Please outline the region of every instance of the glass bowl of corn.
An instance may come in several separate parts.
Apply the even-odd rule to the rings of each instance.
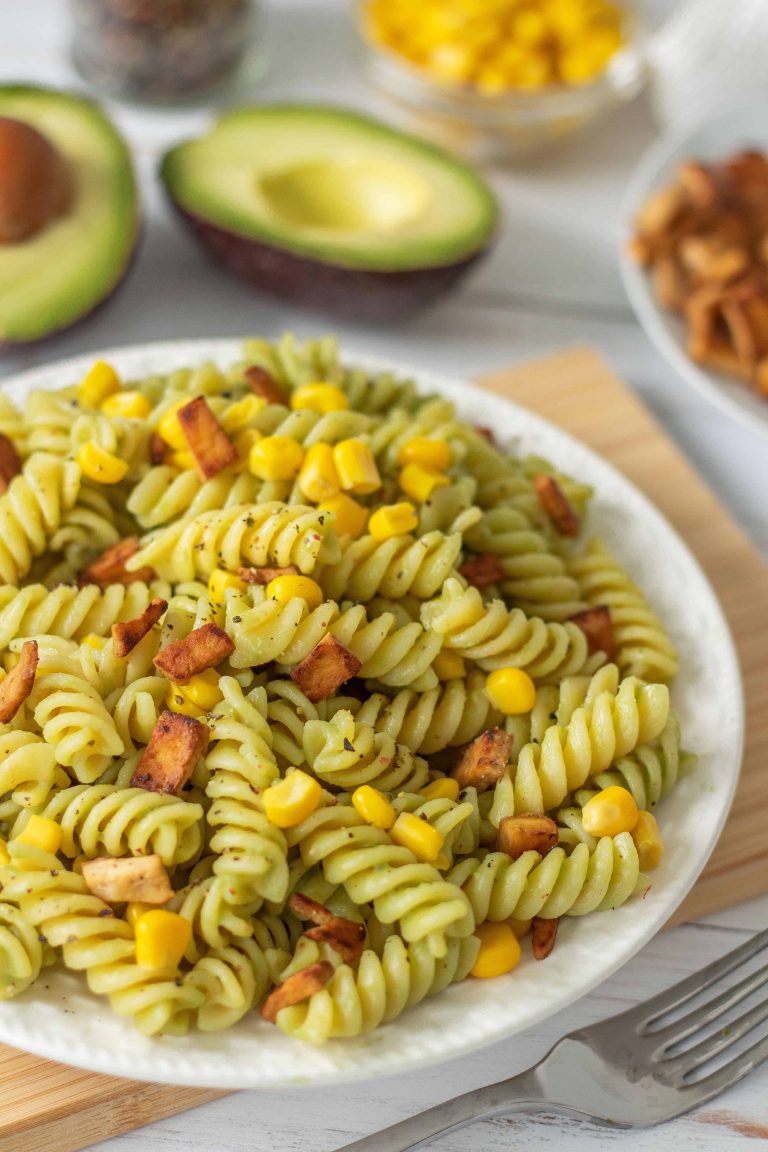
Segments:
[[[358,0],[358,24],[375,84],[398,104],[412,128],[480,162],[509,158],[579,130],[607,109],[633,97],[643,85],[642,21],[636,5],[623,0],[418,0]]]

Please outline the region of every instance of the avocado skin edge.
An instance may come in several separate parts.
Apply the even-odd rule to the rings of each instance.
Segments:
[[[426,268],[393,271],[367,270],[334,265],[228,231],[185,209],[169,195],[169,200],[176,213],[212,259],[234,275],[257,289],[301,305],[341,317],[376,322],[390,322],[405,318],[416,309],[425,307],[454,288],[457,283],[488,250],[488,245],[451,264]]]

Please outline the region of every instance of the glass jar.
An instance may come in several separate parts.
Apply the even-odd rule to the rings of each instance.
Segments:
[[[72,56],[79,73],[93,86],[115,96],[132,100],[161,103],[192,100],[206,95],[230,80],[243,63],[247,49],[254,43],[259,8],[255,0],[69,0],[73,22]]]

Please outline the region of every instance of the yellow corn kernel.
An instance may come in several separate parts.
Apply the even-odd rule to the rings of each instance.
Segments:
[[[440,681],[444,681],[461,678],[466,675],[466,667],[464,659],[460,654],[448,649],[442,649],[433,661],[432,667]]]
[[[451,450],[448,444],[443,441],[430,439],[426,437],[415,437],[402,445],[397,454],[397,462],[402,467],[411,464],[416,464],[435,472],[443,472],[448,468],[451,462]]]
[[[5,840],[0,837],[0,865],[5,865],[10,863],[10,857]]]
[[[358,439],[347,439],[333,446],[334,461],[342,489],[361,495],[369,494],[377,490],[382,484],[375,460],[367,444]]]
[[[313,444],[307,451],[298,478],[299,487],[306,498],[316,504],[337,496],[340,491],[340,483],[335,464],[331,445],[324,443]]]
[[[191,939],[191,925],[189,921],[177,913],[162,909],[152,909],[136,918],[134,926],[135,939],[136,961],[139,966],[147,968],[177,968]]]
[[[151,404],[147,397],[137,390],[130,390],[117,392],[107,397],[101,404],[101,409],[107,416],[143,420],[147,418],[151,411]]]
[[[345,394],[335,385],[319,382],[315,382],[300,387],[293,392],[290,399],[290,405],[293,410],[308,409],[321,414],[327,414],[348,409],[349,401]]]
[[[208,597],[216,604],[224,604],[226,599],[225,593],[229,589],[234,589],[242,593],[246,592],[248,585],[239,577],[233,573],[217,568],[212,572],[208,582]]]
[[[436,779],[419,790],[419,794],[428,800],[441,799],[449,799],[455,802],[458,798],[460,789],[458,781],[451,777],[445,777]]]
[[[486,922],[476,926],[475,933],[480,939],[480,950],[470,974],[480,978],[492,978],[511,972],[521,960],[521,945],[511,926],[505,922]]]
[[[510,667],[493,670],[486,679],[486,693],[492,704],[506,715],[517,715],[530,712],[536,701],[536,687],[530,676],[522,669]]]
[[[211,711],[223,698],[223,694],[219,686],[219,673],[212,668],[193,676],[186,685],[180,686],[180,690],[187,700],[205,712]]]
[[[178,411],[190,403],[190,398],[185,398],[176,402],[168,408],[159,422],[157,431],[168,446],[175,450],[188,450],[188,442],[177,416]]]
[[[249,469],[254,475],[263,480],[291,480],[299,474],[304,458],[304,450],[298,442],[290,437],[277,435],[264,437],[255,442],[249,453]]]
[[[167,707],[170,711],[196,719],[200,719],[204,715],[204,711],[185,696],[182,687],[171,682],[166,692],[165,701]]]
[[[642,810],[638,814],[637,822],[632,830],[632,835],[638,854],[641,871],[650,871],[656,868],[660,864],[664,851],[664,845],[655,816],[650,811]]]
[[[88,441],[76,452],[76,460],[84,475],[95,482],[102,484],[115,484],[120,482],[125,476],[128,470],[128,463],[111,453],[103,449],[93,441]]]
[[[414,506],[408,502],[402,502],[397,504],[381,506],[370,517],[368,524],[368,532],[376,541],[384,541],[393,537],[404,535],[410,533],[417,527],[418,517]]]
[[[245,429],[267,405],[266,399],[255,395],[249,395],[231,404],[219,417],[219,422],[224,431],[229,435],[233,434]]]
[[[311,577],[289,574],[274,578],[266,587],[266,596],[273,598],[281,604],[286,605],[296,598],[303,599],[307,604],[309,610],[313,611],[323,603],[324,595],[319,585]]]
[[[364,785],[357,788],[352,795],[352,804],[361,817],[369,824],[375,827],[386,830],[391,829],[397,817],[397,813],[391,804],[381,792],[369,785]]]
[[[190,451],[186,450],[178,450],[171,453],[167,458],[166,462],[183,472],[196,467],[196,462],[194,457]]]
[[[447,486],[451,483],[448,477],[437,472],[429,470],[416,463],[411,463],[403,467],[399,475],[399,485],[403,492],[417,502],[422,503],[428,500],[436,487]]]
[[[395,843],[408,849],[420,860],[424,862],[434,862],[440,854],[444,844],[444,837],[441,832],[419,817],[411,813],[401,812],[390,831],[390,836]]]
[[[136,923],[141,916],[155,908],[153,905],[138,901],[134,901],[127,904],[125,910],[125,919],[129,924],[135,928]]]
[[[30,817],[23,830],[16,838],[17,842],[26,844],[54,854],[59,850],[62,838],[62,829],[55,821],[49,818],[33,814]]]
[[[607,788],[590,799],[582,808],[582,822],[585,831],[594,836],[616,836],[623,832],[632,832],[638,820],[638,810],[637,805],[631,793],[623,787],[614,785]]]
[[[296,770],[269,787],[262,794],[265,814],[270,822],[280,828],[292,827],[300,823],[315,811],[322,799],[322,788],[318,781],[301,770]]]
[[[89,633],[82,639],[82,643],[95,650],[103,650],[109,642],[107,638],[99,636],[94,633]]]
[[[334,527],[338,537],[349,537],[353,539],[359,538],[365,531],[369,513],[368,509],[344,493],[338,495],[324,501],[317,506],[320,511],[330,512],[335,516]]]
[[[120,379],[113,367],[103,360],[98,360],[92,366],[78,386],[78,394],[81,405],[95,408],[99,407],[107,397],[119,391],[121,386]]]

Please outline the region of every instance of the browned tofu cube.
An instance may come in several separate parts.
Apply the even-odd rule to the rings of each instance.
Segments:
[[[177,411],[177,419],[196,463],[198,471],[203,479],[210,479],[234,462],[237,457],[236,449],[217,420],[204,397],[199,396]]]
[[[7,723],[11,721],[23,703],[31,693],[39,660],[37,640],[29,640],[23,644],[18,662],[7,674],[0,684],[0,723]]]
[[[167,608],[167,601],[158,597],[152,600],[141,615],[127,622],[118,622],[112,625],[112,643],[114,654],[119,657],[124,657],[129,654],[158,621]]]
[[[140,542],[137,535],[123,539],[107,549],[95,560],[79,573],[80,584],[96,584],[102,587],[112,584],[128,584],[140,581],[148,583],[156,577],[152,568],[144,567],[131,572],[126,569],[126,562],[140,549]]]
[[[167,871],[159,855],[152,854],[144,856],[117,858],[105,857],[84,861],[81,866],[81,873],[90,892],[109,904],[135,901],[158,905],[166,902],[174,895]]]
[[[314,703],[333,695],[341,685],[359,672],[362,666],[361,661],[330,634],[327,634],[304,659],[290,673],[292,679],[297,683],[308,699]]]
[[[10,485],[12,479],[21,472],[22,468],[20,459],[15,446],[8,436],[0,433],[0,494],[4,493]]]
[[[458,782],[461,789],[472,786],[479,792],[485,791],[494,785],[504,774],[514,743],[514,737],[498,727],[484,732],[469,744],[462,753],[451,774]]]
[[[209,623],[191,632],[188,636],[172,642],[159,652],[153,661],[155,666],[174,683],[185,684],[194,676],[217,665],[234,651],[234,643],[225,631],[213,623]]]
[[[130,785],[152,791],[176,795],[180,793],[207,747],[210,733],[208,728],[196,720],[181,714],[165,710],[158,719],[149,742],[131,778]]]

